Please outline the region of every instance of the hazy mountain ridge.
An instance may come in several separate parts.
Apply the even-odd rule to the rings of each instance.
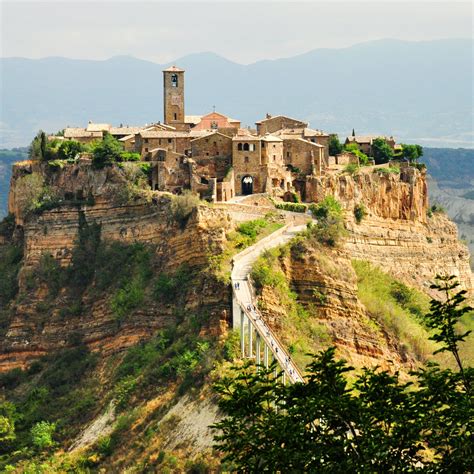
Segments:
[[[210,112],[213,107],[250,125],[268,112],[275,114],[281,113],[310,120],[312,127],[348,134],[354,126],[357,132],[392,133],[403,141],[417,141],[423,144],[472,147],[471,53],[473,40],[460,39],[417,42],[390,40],[374,41],[340,49],[317,49],[294,57],[260,61],[247,65],[237,64],[213,53],[192,54],[174,61],[186,70],[186,110],[189,115]],[[83,125],[90,119],[101,122],[137,124],[148,123],[162,119],[162,70],[165,66],[127,56],[118,56],[105,61],[76,60],[61,58],[30,59],[6,58],[0,60],[3,82],[0,138],[4,146],[25,145],[39,128],[53,131],[68,125]]]

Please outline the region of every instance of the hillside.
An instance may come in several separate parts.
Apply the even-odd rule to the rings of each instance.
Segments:
[[[239,333],[232,331],[232,291],[229,283],[233,256],[287,224],[295,224],[296,215],[276,209],[269,198],[250,196],[245,202],[208,204],[191,198],[145,189],[132,179],[141,169],[135,162],[96,169],[86,157],[56,168],[47,163],[27,162],[14,166],[11,201],[17,228],[5,220],[0,228],[0,271],[8,277],[0,281],[0,397],[1,414],[15,420],[15,438],[7,438],[0,448],[0,468],[28,472],[212,472],[219,468],[219,454],[212,448],[213,434],[210,426],[220,418],[211,384],[229,372],[230,363],[240,361]],[[313,224],[283,247],[262,254],[254,269],[260,312],[302,369],[309,353],[331,345],[356,368],[379,365],[408,377],[409,370],[427,361],[436,346],[427,341],[429,333],[422,316],[429,306],[429,285],[438,271],[456,273],[464,289],[472,293],[473,285],[466,248],[458,242],[455,226],[441,213],[427,214],[426,174],[414,168],[393,174],[368,168],[355,175],[343,172],[318,178],[323,194],[337,198],[346,227],[337,231]],[[367,212],[359,222],[355,217],[356,198]],[[472,343],[461,355],[469,363],[473,362]],[[444,355],[436,357],[442,365],[450,366]],[[472,328],[472,319],[466,318],[462,326]],[[329,245],[325,232],[337,242]],[[26,207],[28,195],[35,207]]]
[[[255,110],[307,119],[313,127],[345,135],[355,128],[358,133],[391,133],[402,141],[412,141],[429,146],[472,146],[471,101],[472,72],[471,67],[472,40],[461,39],[418,42],[391,40],[374,41],[340,49],[318,49],[298,56],[246,65],[237,64],[211,53],[200,53],[176,59],[176,63],[186,69],[186,109],[188,114],[202,114],[211,111],[214,104],[218,111],[239,119],[249,125],[262,118]],[[162,120],[161,70],[166,66],[130,57],[115,57],[105,61],[92,61],[57,58],[34,60],[19,58],[4,58],[0,60],[3,83],[2,94],[2,126],[0,141],[4,147],[25,146],[39,128],[54,132],[66,126],[83,126],[89,121],[136,125]],[[234,95],[228,91],[240,91]]]

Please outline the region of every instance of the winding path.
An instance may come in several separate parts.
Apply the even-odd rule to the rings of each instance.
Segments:
[[[242,356],[255,358],[257,364],[262,364],[268,367],[270,355],[277,361],[283,371],[284,383],[287,379],[291,382],[303,382],[303,376],[278,338],[264,320],[256,307],[256,300],[249,276],[253,264],[265,250],[277,247],[290,241],[299,232],[304,229],[306,225],[294,225],[288,224],[235,256],[233,260],[233,268],[231,276],[233,288],[233,327],[240,330]]]

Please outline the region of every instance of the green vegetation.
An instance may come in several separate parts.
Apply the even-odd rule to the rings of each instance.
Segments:
[[[32,212],[38,213],[44,210],[54,208],[58,206],[60,201],[51,188],[46,185],[44,179],[39,173],[33,172],[18,179],[16,184],[17,196],[17,202],[21,215],[24,216]]]
[[[367,215],[367,212],[365,206],[362,204],[357,204],[354,208],[354,216],[357,223],[358,224],[360,224],[365,216]]]
[[[180,225],[183,229],[187,223],[189,218],[194,210],[202,203],[198,195],[186,189],[181,195],[177,195],[172,197],[171,206],[171,211],[174,218]]]
[[[310,211],[317,221],[316,224],[312,222],[308,223],[306,234],[307,237],[314,238],[319,242],[332,247],[336,246],[341,238],[345,235],[345,232],[343,220],[343,212],[342,207],[338,201],[332,196],[326,196],[323,201],[317,204],[313,204],[308,207]]]
[[[190,268],[186,265],[181,265],[175,272],[170,274],[160,273],[157,277],[154,283],[154,288],[153,292],[154,298],[168,304],[172,302],[176,302],[183,293],[184,293],[195,276]]]
[[[372,152],[372,157],[374,158],[375,164],[381,164],[386,163],[393,159],[394,153],[391,147],[384,138],[378,137],[373,140],[371,148]]]
[[[384,175],[396,174],[400,174],[400,168],[393,166],[395,167],[382,167],[374,168],[373,172],[376,173],[378,173]]]
[[[217,255],[213,255],[209,257],[210,271],[221,281],[230,282],[231,262],[233,256],[259,240],[271,234],[283,226],[282,221],[276,213],[269,212],[262,218],[244,222],[237,227],[235,231],[230,232],[227,236],[227,244],[225,249]]]
[[[222,452],[229,471],[262,472],[468,472],[474,463],[471,427],[473,421],[471,392],[474,381],[474,369],[463,365],[457,356],[459,344],[465,342],[467,334],[457,334],[456,325],[471,308],[464,306],[464,292],[457,292],[457,284],[449,277],[440,279],[431,287],[449,295],[441,301],[432,300],[426,319],[433,332],[431,339],[439,343],[444,351],[452,355],[458,363],[457,371],[442,369],[434,363],[412,372],[412,380],[408,382],[400,380],[399,375],[377,368],[365,368],[363,372],[355,374],[347,362],[336,360],[334,347],[316,354],[307,368],[309,373],[304,384],[283,385],[274,375],[275,367],[255,369],[251,364],[234,369],[237,373],[219,380],[215,386],[220,397],[219,406],[226,416],[214,426],[220,431],[215,435],[218,449]]]
[[[357,143],[349,143],[346,145],[344,145],[344,151],[352,154],[358,157],[360,166],[364,166],[368,165],[369,161],[369,157],[361,151],[360,151],[359,147]]]
[[[21,244],[8,244],[0,246],[0,309],[0,316],[2,311],[15,296],[18,290],[17,276],[20,269],[23,256],[23,248]],[[2,325],[0,320],[0,330]]]
[[[344,172],[346,172],[352,175],[356,173],[360,169],[359,165],[358,165],[354,163],[349,163],[351,164],[346,165],[344,169]]]
[[[335,156],[343,152],[343,146],[339,140],[339,138],[337,134],[331,134],[328,141],[329,153],[330,156]]]
[[[401,152],[401,157],[402,157],[407,160],[411,163],[416,163],[423,155],[423,147],[419,145],[414,144],[412,145],[405,144],[401,144],[402,149]]]
[[[306,205],[302,203],[292,202],[275,202],[275,208],[293,212],[304,213],[308,210]]]

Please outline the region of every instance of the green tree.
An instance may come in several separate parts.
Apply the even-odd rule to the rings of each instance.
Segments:
[[[374,159],[376,164],[381,164],[389,162],[393,157],[393,150],[384,138],[379,137],[374,139],[372,143],[372,155]]]
[[[32,427],[30,431],[33,445],[40,450],[43,450],[54,445],[54,442],[52,437],[56,429],[56,424],[45,421],[42,421],[37,423]]]
[[[96,145],[93,150],[93,164],[98,168],[102,168],[107,165],[116,162],[121,161],[121,155],[123,151],[123,145],[109,133],[104,132],[104,136],[103,140]]]
[[[82,144],[77,141],[73,140],[66,140],[61,142],[58,149],[58,157],[61,159],[73,159],[79,153],[85,149]]]
[[[402,157],[406,159],[411,163],[416,163],[418,159],[422,156],[423,156],[423,150],[422,146],[414,144],[413,145],[403,144],[402,145],[402,154],[401,152]]]
[[[337,134],[330,134],[328,143],[329,149],[329,155],[333,156],[337,155],[341,153],[343,149],[343,145],[340,142]]]
[[[345,145],[344,146],[344,150],[355,155],[359,158],[359,161],[360,165],[367,165],[369,161],[369,160],[368,156],[361,151],[360,151],[359,147],[357,143],[349,143]]]
[[[413,382],[401,382],[397,373],[391,374],[378,368],[366,369],[360,374],[348,373],[353,370],[343,361],[336,360],[334,347],[318,354],[308,368],[305,384],[282,385],[273,375],[274,366],[267,370],[263,367],[257,372],[249,362],[233,376],[226,376],[215,385],[220,398],[219,405],[226,416],[214,426],[221,431],[215,436],[216,448],[222,453],[231,470],[242,472],[350,472],[358,473],[377,472],[469,472],[474,464],[474,445],[472,441],[473,414],[472,399],[469,392],[474,376],[473,368],[463,368],[463,373],[440,369],[438,365],[431,363],[425,368],[413,372]],[[451,294],[455,288],[453,280],[441,280],[437,288],[447,292],[447,299],[432,304],[432,310],[428,319],[442,348],[455,354],[454,348],[465,340],[466,334],[452,336],[459,318],[468,310],[463,292]]]
[[[16,412],[15,407],[12,403],[5,401],[0,401],[0,444],[7,443],[15,440],[16,436],[15,431],[15,420]]]

